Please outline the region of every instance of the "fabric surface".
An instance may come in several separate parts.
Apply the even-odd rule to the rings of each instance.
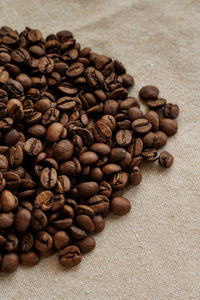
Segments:
[[[34,268],[19,267],[15,273],[10,275],[0,274],[0,299],[29,300],[67,300],[103,299],[150,300],[200,300],[200,149],[200,86],[199,82],[200,74],[200,0],[85,0],[17,0],[0,0],[0,26],[8,25],[20,31],[27,25],[41,30],[44,35],[64,29],[71,30],[82,46],[89,46],[95,51],[118,59],[124,63],[128,72],[134,75],[135,85],[130,94],[138,97],[138,91],[143,85],[150,84],[158,86],[162,97],[180,106],[179,130],[177,135],[169,139],[166,149],[175,156],[174,166],[168,170],[161,169],[157,163],[143,167],[143,180],[140,186],[127,189],[125,195],[131,200],[132,210],[127,216],[121,217],[111,216],[107,218],[105,230],[96,236],[97,247],[94,251],[84,256],[82,263],[73,269],[64,271],[58,263],[57,255],[44,259]]]

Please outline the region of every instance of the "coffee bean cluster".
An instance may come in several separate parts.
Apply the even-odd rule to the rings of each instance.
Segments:
[[[142,181],[141,164],[158,160],[161,167],[168,168],[173,164],[173,156],[164,150],[159,156],[158,150],[166,144],[168,136],[172,136],[177,132],[178,126],[175,120],[179,112],[178,106],[170,103],[167,104],[165,99],[159,97],[159,89],[153,86],[144,86],[138,94],[150,109],[144,114],[137,99],[128,95],[128,88],[134,85],[134,78],[127,73],[123,64],[106,56],[92,52],[90,48],[81,48],[74,38],[71,32],[65,30],[48,36],[44,39],[41,32],[27,27],[22,33],[5,26],[0,29],[0,272],[14,272],[20,262],[30,267],[36,265],[40,259],[59,251],[59,263],[65,267],[73,267],[81,262],[82,254],[94,250],[95,240],[92,235],[103,230],[105,225],[104,218],[111,211],[119,216],[130,212],[131,204],[123,195],[122,189],[128,185],[137,185]]]

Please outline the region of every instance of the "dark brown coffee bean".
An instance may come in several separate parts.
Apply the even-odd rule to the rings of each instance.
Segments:
[[[74,149],[74,147],[72,143],[68,140],[60,140],[56,145],[54,149],[54,156],[55,156],[57,160],[61,161],[68,160],[72,157]]]
[[[115,118],[111,115],[105,115],[99,120],[105,124],[112,130],[110,131],[114,131],[116,126],[116,122]]]
[[[11,129],[5,134],[4,139],[5,144],[10,146],[14,145],[18,142],[19,138],[19,134],[17,130],[15,129]]]
[[[13,125],[13,119],[8,117],[6,117],[0,120],[0,130],[5,130],[10,129]]]
[[[94,89],[101,88],[103,84],[104,80],[104,78],[103,74],[99,71],[92,67],[88,67],[85,72],[85,76],[88,83],[91,88]]]
[[[140,98],[145,101],[153,99],[157,99],[158,97],[159,91],[157,87],[153,86],[145,86],[142,88],[141,89],[139,93]]]
[[[90,151],[87,151],[83,153],[79,156],[79,160],[81,164],[85,165],[89,165],[94,163],[99,159],[98,155],[94,152]]]
[[[174,158],[171,154],[166,151],[164,151],[160,153],[159,159],[158,162],[159,160],[159,165],[164,168],[170,168],[172,166],[174,159]]]
[[[178,129],[178,125],[176,121],[171,119],[169,119],[165,118],[167,119],[162,119],[160,122],[160,130],[164,132],[167,136],[172,136],[176,133]]]
[[[103,173],[101,169],[97,167],[96,167],[92,169],[90,173],[90,180],[95,181],[99,183],[102,181],[103,177]]]
[[[165,106],[166,104],[166,100],[162,98],[160,99],[154,100],[152,101],[150,100],[146,102],[147,106],[152,109],[158,110]]]
[[[56,186],[57,180],[57,173],[55,169],[53,168],[44,168],[41,173],[40,180],[41,183],[43,187],[48,188],[46,189],[51,189]]]
[[[14,222],[14,217],[13,213],[9,212],[7,213],[0,213],[0,229],[9,228]]]
[[[143,114],[142,110],[141,110],[137,107],[132,107],[128,109],[128,115],[130,120],[133,121],[138,119],[143,118]]]
[[[7,108],[6,104],[0,102],[0,118],[2,118],[6,117],[8,110],[7,112]]]
[[[17,98],[17,99],[24,96],[24,89],[21,83],[11,78],[9,78],[7,82],[7,83],[4,84],[4,88],[5,88],[8,94],[11,98],[14,97],[12,98]]]
[[[129,175],[129,183],[134,186],[140,184],[142,180],[142,174],[140,168],[138,166],[134,166],[132,169],[130,174]]]
[[[27,154],[31,156],[35,156],[39,154],[37,153],[40,153],[42,149],[42,145],[41,141],[35,138],[31,138],[27,140],[24,146],[24,150]]]
[[[152,146],[153,148],[158,149],[162,148],[167,142],[167,136],[164,132],[160,131],[156,131],[158,132],[155,132],[153,141]]]
[[[16,167],[21,165],[23,161],[24,156],[23,151],[21,147],[22,146],[20,146],[16,144],[15,146],[11,147],[10,146],[9,153],[9,162],[11,166],[12,167]]]
[[[31,215],[30,211],[24,208],[19,208],[19,209],[15,217],[15,229],[20,232],[24,232],[29,226],[31,221]]]
[[[28,252],[32,249],[34,241],[33,236],[31,233],[24,233],[20,236],[19,243],[19,250],[22,252]]]
[[[40,260],[40,259],[39,255],[35,252],[33,251],[32,251],[25,253],[21,253],[19,257],[20,258],[20,262],[24,265],[29,266],[34,266],[38,264]]]
[[[1,193],[0,198],[0,209],[4,212],[9,212],[15,209],[16,209],[16,208],[18,204],[18,200],[16,196],[12,194],[9,190],[5,190]]]
[[[87,236],[86,232],[85,231],[81,229],[76,226],[72,225],[70,228],[70,233],[74,239],[78,239],[76,240],[82,239]]]
[[[34,206],[35,208],[44,211],[51,209],[52,206],[54,201],[54,196],[52,192],[47,190],[45,191],[44,191],[38,194],[36,198],[35,197]]]
[[[55,249],[61,250],[68,246],[70,243],[70,238],[69,234],[68,234],[64,231],[60,231],[56,232],[53,238],[54,244],[54,246],[57,248]]]
[[[102,168],[103,174],[107,176],[112,174],[115,173],[120,172],[122,168],[118,165],[116,164],[110,163],[112,164],[107,164]]]
[[[53,71],[54,67],[54,61],[49,57],[45,56],[39,59],[38,67],[40,72],[45,74],[50,73]]]
[[[112,132],[110,128],[104,123],[101,121],[97,121],[93,128],[92,129],[93,134],[95,139],[99,142],[107,142],[108,139],[112,136]]]
[[[40,252],[45,252],[51,249],[53,245],[53,237],[52,239],[51,235],[44,231],[40,231],[37,236],[35,240],[35,248]]]
[[[46,227],[48,221],[46,215],[40,210],[35,210],[32,215],[31,226],[36,230],[40,230],[44,228],[45,227]]]
[[[62,176],[58,176],[57,185],[55,189],[58,194],[59,192],[59,194],[68,192],[70,190],[70,186],[71,184],[69,178],[65,175],[60,175]]]
[[[4,175],[3,175],[6,181],[6,188],[11,190],[14,189],[18,188],[21,182],[21,179],[19,175],[14,172],[8,171],[10,172],[4,172]]]
[[[93,232],[95,230],[95,226],[93,222],[89,216],[84,214],[83,214],[76,216],[76,221],[79,227],[87,232]]]
[[[0,155],[0,171],[4,172],[7,171],[8,167],[8,160],[5,155],[1,154]]]
[[[117,144],[123,147],[128,146],[131,142],[132,138],[132,134],[131,131],[127,130],[121,130],[117,132],[116,136],[116,140]]]
[[[151,121],[152,127],[152,128],[154,131],[158,131],[159,127],[159,118],[158,114],[154,111],[147,111],[145,115],[144,114],[144,118],[148,120],[150,123]]]
[[[152,126],[152,124],[146,119],[138,119],[134,121],[133,120],[132,126],[135,133],[140,134],[144,134],[151,130]]]
[[[100,185],[99,194],[103,195],[109,198],[112,192],[112,188],[110,184],[104,180],[105,181],[102,181]]]
[[[19,48],[11,52],[11,56],[12,60],[18,64],[27,64],[28,61],[30,57],[29,52],[23,48]]]
[[[67,267],[73,267],[77,265],[81,262],[82,259],[79,248],[75,246],[69,246],[60,251],[59,256],[59,261],[62,266]]]
[[[88,205],[94,210],[95,214],[104,213],[108,211],[109,209],[109,199],[104,195],[97,195],[92,197],[87,201],[87,205]]]
[[[0,191],[1,193],[4,189],[6,185],[6,181],[4,177],[3,178],[3,174],[4,173],[0,172]],[[1,195],[0,197],[1,199]]]
[[[143,161],[146,162],[153,162],[157,160],[159,156],[156,149],[148,149],[144,150],[141,154],[142,158],[143,156]]]
[[[27,129],[27,133],[28,133],[34,137],[39,138],[43,137],[46,133],[46,128],[42,125],[38,124],[34,124],[36,125],[31,126]]]
[[[134,85],[134,79],[132,75],[128,74],[123,74],[122,76],[121,74],[122,82],[123,86],[126,87],[130,87]]]
[[[84,67],[83,64],[79,63],[75,63],[73,64],[67,69],[66,74],[68,77],[72,78],[80,76],[84,71]]]
[[[113,100],[107,100],[104,104],[104,114],[107,115],[113,115],[115,116],[118,112],[119,107],[119,103],[117,101]]]
[[[0,271],[2,272],[13,273],[17,268],[19,263],[19,259],[17,254],[12,252],[10,253],[4,254],[4,256],[2,258]]]
[[[82,183],[81,183],[76,186],[78,190],[79,195],[81,198],[85,198],[86,199],[92,196],[97,194],[99,190],[99,185],[95,182],[84,182]]]
[[[128,174],[124,172],[119,172],[114,175],[109,183],[110,183],[112,188],[116,190],[122,189],[123,188],[127,185],[128,181]]]
[[[93,237],[89,236],[87,237],[86,237],[83,239],[76,242],[75,245],[79,248],[82,253],[87,253],[91,251],[95,248],[96,244],[95,239]]]
[[[16,99],[12,99],[8,102],[7,106],[8,112],[11,118],[13,118],[15,122],[20,122],[24,116],[24,112],[22,103],[18,100]]]
[[[144,147],[149,148],[152,146],[154,140],[154,136],[156,134],[151,131],[149,132],[142,137],[142,142],[143,140]]]
[[[168,103],[163,109],[163,113],[165,117],[172,119],[175,119],[179,114],[179,109],[178,105],[175,105],[171,103]]]
[[[104,228],[105,226],[105,222],[103,217],[99,214],[97,216],[96,214],[93,218],[93,221],[95,225],[95,231],[93,232],[97,233],[101,232]]]
[[[123,197],[114,197],[113,199],[112,197],[111,204],[111,211],[115,214],[119,215],[123,215],[127,214],[130,210],[131,208],[131,204],[129,200]]]
[[[3,246],[3,248],[4,250],[9,252],[14,251],[16,251],[18,247],[18,239],[16,235],[12,233],[8,233],[6,236],[6,241]]]
[[[114,89],[109,96],[109,99],[120,100],[126,99],[126,98],[128,94],[127,90],[124,88],[116,88],[118,89]]]

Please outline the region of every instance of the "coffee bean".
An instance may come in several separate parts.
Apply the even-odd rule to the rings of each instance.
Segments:
[[[144,134],[151,130],[152,126],[152,125],[147,119],[141,118],[142,119],[138,119],[134,121],[133,120],[132,126],[135,133],[140,134]]]
[[[174,159],[174,158],[171,154],[166,151],[164,151],[160,153],[159,159],[158,162],[159,160],[159,165],[164,168],[170,168],[172,166]]]
[[[154,131],[158,131],[159,127],[159,118],[158,114],[154,111],[147,111],[145,115],[144,114],[144,118],[148,120],[150,123],[151,121],[152,127],[152,128]]]
[[[56,145],[53,152],[55,157],[60,161],[68,160],[72,157],[74,149],[74,147],[72,143],[68,140],[60,140]]]
[[[42,228],[46,227],[48,220],[47,222],[47,218],[45,214],[40,210],[35,210],[32,215],[31,225],[34,229],[38,231],[39,230],[44,229]]]
[[[93,232],[95,230],[95,226],[93,222],[90,217],[90,216],[83,214],[76,216],[76,221],[79,227],[87,232]]]
[[[79,160],[81,164],[85,165],[89,165],[95,163],[99,158],[95,152],[89,151],[87,151],[83,153],[79,156]]]
[[[41,209],[39,210],[45,211],[51,209],[52,205],[53,205],[54,197],[53,193],[51,191],[45,190],[47,191],[44,191],[38,194],[36,198],[35,197],[34,205],[36,209]]]
[[[19,248],[21,252],[28,252],[32,249],[34,240],[33,237],[34,236],[30,233],[24,233],[22,234],[21,234],[19,242]]]
[[[140,168],[138,166],[134,166],[132,169],[130,174],[129,175],[129,180],[130,184],[134,186],[140,184],[142,180],[142,174]]]
[[[95,239],[93,237],[89,236],[87,237],[86,237],[83,239],[76,242],[75,245],[79,248],[82,253],[87,253],[91,251],[95,248],[96,244]]]
[[[20,261],[23,265],[30,266],[34,266],[38,264],[40,260],[40,259],[39,255],[35,252],[34,251],[30,251],[30,252],[20,254]]]
[[[0,270],[1,272],[12,273],[17,269],[19,263],[19,259],[17,254],[13,252],[5,254],[4,254],[3,258],[2,258]]]
[[[114,131],[116,126],[116,122],[115,118],[111,115],[104,115],[100,120],[112,130],[110,131]]]
[[[123,147],[127,146],[131,143],[132,137],[132,133],[128,130],[121,130],[117,132],[116,136],[116,140],[117,144]]]
[[[84,71],[84,67],[83,64],[79,63],[75,63],[73,64],[67,69],[66,74],[68,77],[72,78],[80,76]]]
[[[84,182],[77,185],[78,192],[80,197],[84,198],[88,198],[92,196],[97,194],[99,190],[99,185],[95,182]]]
[[[101,232],[104,228],[105,226],[105,222],[103,217],[99,214],[97,216],[96,214],[93,218],[93,221],[95,225],[95,231],[93,232],[97,233]]]
[[[46,189],[51,189],[56,186],[57,180],[57,173],[55,169],[53,168],[44,168],[41,173],[40,180],[41,183],[43,187],[48,188]]]
[[[24,208],[19,208],[19,209],[15,217],[15,229],[20,232],[24,232],[28,227],[30,225],[31,219],[31,212],[28,210]]]
[[[157,110],[160,109],[166,105],[166,100],[162,98],[160,99],[154,100],[152,101],[150,100],[146,102],[146,103],[149,108]]]
[[[10,146],[9,153],[9,162],[12,167],[16,167],[21,165],[23,161],[24,156],[23,151],[21,147],[21,146],[16,144],[15,146],[11,147]]]
[[[128,109],[128,115],[131,121],[132,121],[143,118],[143,114],[142,110],[141,110],[137,107],[132,107]]]
[[[157,160],[159,156],[156,149],[148,149],[144,150],[141,154],[142,158],[143,156],[143,161],[146,162],[153,162]]]
[[[172,136],[176,133],[178,129],[178,125],[176,121],[174,120],[169,119],[165,118],[167,119],[162,119],[160,122],[160,129],[168,136]]]
[[[158,149],[162,148],[167,142],[167,136],[164,132],[160,131],[156,131],[158,132],[155,132],[153,142],[152,144],[153,148]]]
[[[124,172],[118,172],[120,173],[116,173],[112,178],[110,182],[111,185],[113,189],[118,190],[123,188],[127,185],[128,181],[128,174]]]
[[[18,188],[19,187],[21,183],[21,179],[19,175],[14,172],[10,172],[12,171],[8,172],[4,172],[4,175],[3,175],[6,181],[6,188],[11,190],[14,189]]]
[[[107,176],[112,174],[115,173],[116,173],[121,171],[121,167],[119,165],[111,163],[112,164],[107,164],[102,168],[103,174]]]
[[[113,199],[112,197],[111,204],[111,211],[116,214],[119,215],[123,215],[127,214],[130,210],[131,209],[131,205],[129,200],[123,197],[114,197]]]
[[[86,232],[85,231],[81,229],[76,226],[72,225],[70,228],[70,233],[74,239],[78,239],[76,240],[82,239],[87,236]]]
[[[158,97],[159,91],[157,87],[153,86],[145,86],[142,88],[141,89],[139,93],[140,98],[145,101],[153,99],[157,99]]]
[[[97,195],[92,197],[87,201],[87,205],[88,205],[94,210],[95,214],[104,213],[108,211],[109,207],[109,199],[104,195]]]
[[[59,261],[62,266],[67,267],[73,267],[77,265],[81,262],[82,259],[79,248],[75,246],[69,246],[60,251],[59,256]]]
[[[49,57],[45,56],[39,59],[38,68],[41,73],[47,74],[52,72],[54,68],[54,61]]]
[[[51,249],[53,245],[53,237],[52,239],[51,235],[44,231],[39,231],[39,232],[35,240],[35,248],[40,252],[45,252]]]
[[[163,109],[163,113],[165,117],[172,119],[175,119],[179,114],[179,109],[178,105],[173,105],[175,104],[168,103]]]
[[[64,231],[59,231],[57,232],[56,232],[53,238],[54,244],[56,248],[56,249],[61,250],[68,246],[70,243],[70,238],[69,234],[68,234]]]
[[[27,154],[31,156],[35,156],[39,154],[37,153],[40,153],[42,149],[42,145],[41,141],[35,138],[31,138],[27,140],[24,146],[24,150]]]
[[[9,212],[7,213],[0,213],[0,229],[2,229],[9,228],[14,222],[14,217],[13,213]]]

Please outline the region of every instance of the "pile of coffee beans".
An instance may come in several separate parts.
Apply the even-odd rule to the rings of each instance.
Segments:
[[[81,48],[74,38],[71,32],[65,30],[48,36],[44,39],[40,31],[27,28],[20,33],[4,25],[0,30],[0,272],[14,272],[20,261],[23,265],[32,266],[37,264],[41,257],[45,257],[59,251],[59,263],[65,267],[73,267],[81,262],[82,254],[94,250],[95,240],[92,235],[103,230],[105,225],[104,219],[110,211],[118,215],[123,215],[129,212],[131,207],[130,201],[123,197],[123,189],[129,184],[135,186],[142,181],[141,164],[158,161],[161,167],[168,168],[173,164],[173,156],[166,151],[158,152],[167,142],[167,138],[177,132],[178,126],[175,120],[179,112],[178,106],[170,103],[167,104],[165,99],[159,97],[159,89],[153,86],[144,86],[138,94],[150,109],[144,114],[136,98],[128,96],[128,88],[134,85],[134,78],[127,73],[123,64],[106,56],[92,52],[90,48]]]

